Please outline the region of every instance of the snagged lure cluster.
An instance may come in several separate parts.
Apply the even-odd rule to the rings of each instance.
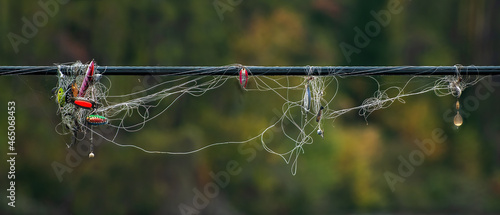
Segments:
[[[83,131],[82,123],[86,121],[87,125],[103,125],[108,123],[108,119],[106,117],[94,114],[99,105],[98,102],[91,99],[92,95],[88,96],[93,83],[97,81],[101,78],[101,74],[95,74],[96,65],[94,61],[91,61],[88,65],[84,66],[79,63],[75,69],[70,70],[70,74],[67,78],[60,68],[58,77],[60,78],[59,87],[53,89],[53,95],[58,97],[54,100],[58,103],[65,126],[73,133],[72,143],[67,147],[69,147],[77,142],[78,133]],[[89,156],[90,158],[94,157],[93,148],[92,144]],[[88,115],[83,119],[79,119],[80,114]],[[77,109],[71,108],[65,108],[69,105],[74,107]],[[81,111],[78,109],[89,110],[91,111]],[[82,72],[83,70],[83,78],[81,78]],[[74,114],[77,110],[79,114]]]
[[[80,108],[93,109],[97,108],[97,104],[92,101],[87,101],[81,97],[84,97],[87,89],[92,81],[92,77],[94,74],[95,66],[95,62],[92,60],[87,69],[85,77],[79,90],[77,85],[74,80],[70,85],[68,85],[66,90],[59,88],[57,92],[57,102],[61,107],[68,103],[72,103],[76,106]]]
[[[303,108],[305,112],[309,112],[311,108],[312,102],[312,93],[310,87],[310,81],[313,80],[313,77],[310,77],[307,81],[305,87],[305,91],[303,97],[303,104],[302,108]],[[320,107],[316,116],[316,122],[319,123],[321,119],[322,116],[322,112],[324,108],[325,107],[321,106]],[[324,133],[320,126],[317,131],[317,134],[323,138],[324,138]]]
[[[62,106],[66,103],[72,103],[76,106],[80,108],[89,109],[93,109],[97,108],[97,104],[92,101],[88,101],[80,97],[85,96],[86,91],[88,88],[94,74],[95,64],[92,60],[87,69],[85,77],[79,90],[75,82],[68,86],[65,94],[61,88],[59,89],[58,94],[58,103]],[[65,99],[61,98],[65,97]]]

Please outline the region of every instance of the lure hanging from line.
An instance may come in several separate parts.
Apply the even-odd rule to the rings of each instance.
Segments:
[[[463,123],[463,119],[459,112],[460,108],[460,103],[458,99],[459,99],[462,93],[462,89],[460,86],[462,79],[461,77],[457,77],[459,78],[455,81],[450,83],[450,87],[452,90],[452,95],[456,96],[457,98],[456,104],[455,105],[457,113],[456,114],[454,118],[454,124],[457,128],[461,126]]]
[[[320,127],[317,131],[317,134],[321,136],[323,139],[324,137],[324,133],[321,129]]]
[[[73,97],[77,97],[78,95],[78,87],[75,81],[73,81],[73,83],[71,85],[71,92],[73,96]]]
[[[85,92],[88,88],[94,74],[94,72],[95,64],[93,60],[92,60],[89,65],[87,70],[86,75],[83,81],[78,95],[79,97],[83,97],[85,94]]]
[[[61,107],[63,107],[64,106],[66,102],[65,95],[63,88],[59,88],[57,92],[57,100],[56,100],[60,106]]]
[[[325,107],[321,106],[319,111],[318,112],[316,119],[316,122],[319,122],[321,118],[322,112],[322,111],[324,108]]]
[[[304,111],[308,111],[310,110],[311,102],[311,92],[309,86],[309,84],[306,84],[306,90],[304,94],[303,103],[303,108],[306,110]]]
[[[66,103],[72,103],[72,99],[77,97],[78,95],[78,88],[74,80],[69,86],[68,84],[66,91],[64,92]]]
[[[87,115],[86,121],[91,125],[103,125],[108,123],[108,122],[107,118],[99,115],[89,115],[88,117]]]
[[[248,81],[248,73],[247,69],[243,67],[243,68],[240,69],[239,74],[239,79],[240,85],[244,88],[246,88]]]
[[[72,98],[72,103],[78,107],[86,109],[93,109],[97,108],[97,104],[95,102],[83,100],[83,99]]]

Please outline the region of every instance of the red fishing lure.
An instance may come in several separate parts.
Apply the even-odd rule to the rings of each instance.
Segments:
[[[83,108],[88,109],[92,109],[96,107],[96,104],[93,102],[82,100],[75,99],[73,103],[77,106]]]
[[[246,68],[241,68],[239,72],[239,79],[240,85],[244,88],[246,88],[248,80],[248,70],[247,72]]]

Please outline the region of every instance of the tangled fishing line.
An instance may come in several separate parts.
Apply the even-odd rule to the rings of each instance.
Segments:
[[[318,67],[308,67],[306,76],[300,81],[292,80],[287,76],[254,76],[247,67],[240,65],[232,65],[208,69],[202,69],[187,72],[190,74],[197,73],[197,77],[181,73],[146,89],[123,95],[110,95],[111,81],[105,76],[106,71],[97,71],[95,61],[85,64],[78,62],[71,65],[58,65],[58,83],[53,90],[55,100],[58,105],[57,113],[62,120],[55,128],[60,135],[72,135],[72,140],[68,147],[90,135],[91,141],[93,135],[97,135],[109,142],[121,147],[132,147],[147,153],[174,154],[192,154],[213,146],[233,144],[244,144],[257,139],[266,151],[281,157],[287,164],[291,163],[291,173],[296,174],[298,156],[305,152],[304,145],[313,143],[316,137],[324,138],[325,122],[331,121],[351,111],[355,111],[366,120],[375,111],[389,107],[395,102],[405,103],[405,98],[430,92],[434,92],[438,96],[452,95],[457,98],[457,113],[455,125],[461,126],[458,99],[464,89],[481,81],[477,75],[462,75],[461,66],[456,66],[457,74],[443,77],[411,77],[400,86],[382,87],[378,80],[368,75],[377,75],[377,71],[364,71],[363,75],[371,78],[377,87],[372,97],[366,99],[358,106],[335,110],[333,106],[339,90],[339,80],[344,78],[339,71],[331,70],[323,71]],[[187,95],[198,97],[209,91],[219,88],[234,77],[223,75],[214,75],[235,68],[239,70],[238,80],[244,92],[270,92],[282,99],[281,113],[277,120],[271,124],[260,133],[246,140],[213,143],[188,151],[152,151],[138,145],[117,143],[116,139],[120,130],[131,132],[140,131],[149,121],[158,117],[173,105],[180,98]],[[284,151],[271,147],[264,137],[272,128],[280,128],[283,134],[293,145]],[[112,138],[95,130],[95,126],[108,126],[117,130]],[[131,125],[125,124],[125,119],[133,115],[139,115],[142,121]],[[158,107],[161,101],[167,101],[168,105],[155,114],[150,114],[150,109]],[[89,157],[94,157],[93,145],[90,145]],[[325,72],[329,75],[314,76]],[[252,86],[248,85],[249,80],[253,81]]]

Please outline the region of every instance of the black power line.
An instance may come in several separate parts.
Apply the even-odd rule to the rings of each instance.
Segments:
[[[286,76],[304,76],[308,75],[321,76],[332,76],[330,75],[342,76],[388,75],[405,75],[420,76],[443,75],[455,75],[459,73],[462,75],[500,75],[500,66],[245,66],[251,75]],[[235,76],[239,74],[239,69],[244,66],[234,65],[232,66],[213,67],[201,66],[97,66],[97,68],[103,75],[133,75],[137,76],[150,75],[214,75]],[[63,65],[59,66],[0,66],[0,75],[56,75],[59,67],[63,70],[72,67],[68,65]]]

